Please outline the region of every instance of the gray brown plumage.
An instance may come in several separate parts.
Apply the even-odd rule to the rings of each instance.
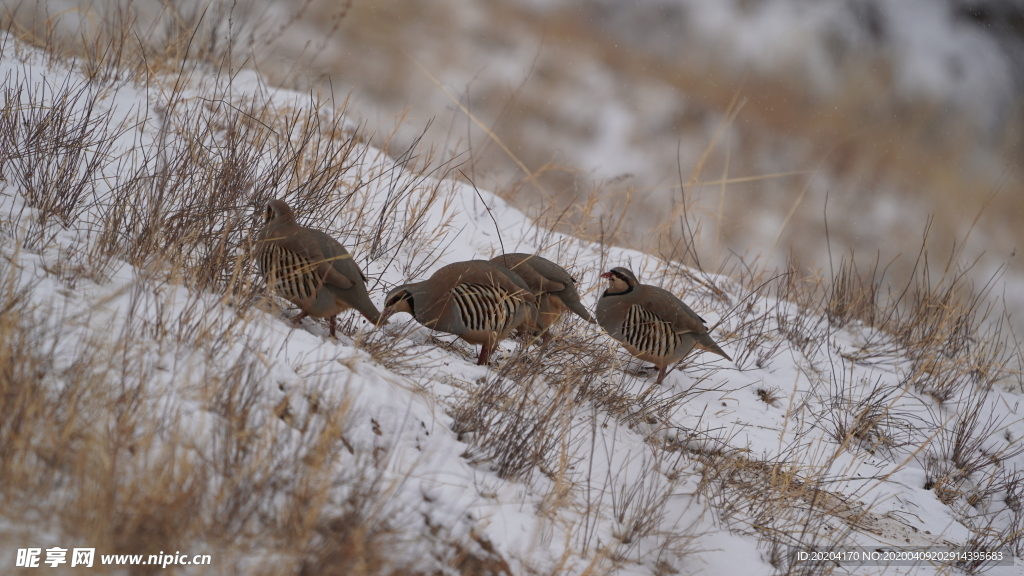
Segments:
[[[545,342],[551,338],[548,329],[557,322],[565,311],[569,310],[591,323],[595,322],[580,300],[575,279],[563,268],[551,261],[537,255],[518,253],[496,256],[490,262],[504,266],[519,275],[526,283],[537,298],[537,315],[529,320],[531,330],[542,335]]]
[[[296,322],[307,316],[329,319],[330,335],[335,336],[337,315],[348,309],[355,309],[374,325],[382,323],[383,318],[370,299],[365,285],[366,279],[345,248],[333,238],[323,232],[298,225],[291,209],[284,201],[275,199],[268,203],[265,213],[265,225],[257,235],[256,250],[259,269],[266,279],[268,287],[297,306],[302,313],[292,320]]]
[[[640,284],[634,274],[626,268],[616,267],[600,276],[609,280],[609,287],[599,299],[596,314],[598,323],[633,355],[642,360],[654,363],[659,369],[657,383],[661,383],[665,376],[667,367],[685,357],[694,347],[716,353],[731,361],[730,357],[711,339],[703,319],[670,292],[654,286]]]
[[[481,259],[450,264],[439,269],[427,280],[397,287],[388,294],[383,315],[385,319],[398,312],[408,312],[419,322],[430,329],[457,335],[471,344],[482,346],[477,364],[484,365],[495,346],[523,323],[536,299],[524,281],[508,270]]]

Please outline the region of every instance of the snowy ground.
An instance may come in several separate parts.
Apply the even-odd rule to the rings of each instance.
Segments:
[[[294,329],[278,310],[196,287],[175,274],[195,264],[183,258],[100,258],[92,250],[103,230],[119,230],[112,198],[129,175],[163,161],[156,145],[179,137],[201,111],[211,120],[202,148],[213,152],[230,136],[234,111],[259,109],[268,122],[314,106],[307,95],[271,89],[249,72],[227,81],[197,71],[174,101],[174,74],[154,76],[149,86],[135,82],[91,84],[80,71],[6,38],[0,72],[5,79],[6,114],[30,124],[31,112],[56,106],[53,94],[96,92],[94,116],[113,128],[110,148],[96,155],[103,177],[88,181],[79,209],[48,221],[21,159],[42,153],[27,138],[7,145],[4,161],[0,244],[3,303],[17,301],[24,329],[52,335],[51,370],[36,383],[55,396],[65,391],[84,356],[98,375],[90,394],[110,394],[143,378],[153,433],[129,459],[125,482],[140,483],[153,462],[200,466],[219,453],[223,386],[242,370],[257,434],[267,441],[270,462],[298,461],[309,448],[311,430],[322,430],[339,449],[329,496],[341,504],[365,480],[358,471],[375,471],[376,515],[401,537],[389,561],[411,572],[469,573],[450,544],[490,563],[493,574],[785,574],[784,545],[968,546],[972,539],[1023,546],[1012,534],[1023,526],[1019,479],[1024,465],[1019,358],[999,349],[995,356],[1014,362],[995,371],[998,360],[961,373],[961,352],[988,346],[980,333],[953,344],[950,335],[938,333],[939,351],[921,355],[859,321],[836,323],[780,298],[781,280],[759,293],[734,280],[685,269],[644,254],[545,231],[493,194],[424,170],[423,159],[407,161],[356,142],[323,213],[299,216],[331,231],[354,252],[378,305],[389,287],[425,276],[442,264],[506,252],[539,252],[573,272],[592,310],[601,290],[599,273],[626,264],[645,282],[671,288],[705,318],[736,363],[700,354],[652,390],[653,377],[635,376],[637,365],[598,329],[574,320],[562,325],[563,337],[541,350],[507,341],[490,367],[475,367],[473,350],[445,335],[433,335],[403,315],[378,332],[353,317],[337,340],[327,338],[325,325],[309,321]],[[0,512],[0,566],[11,572],[17,547],[98,546],[76,527],[44,513],[16,515],[13,507]],[[273,189],[261,169],[271,159],[257,152],[248,181],[250,202],[223,213],[223,219],[250,220],[266,198],[298,193],[297,179],[281,178]],[[925,564],[914,567],[838,567],[832,574],[948,574],[949,570]],[[215,570],[255,573],[278,552],[257,550]],[[69,162],[38,168],[73,181],[84,165]],[[43,453],[27,449],[26,462],[58,477],[70,471],[47,468]],[[1024,561],[1015,567],[982,567],[989,574],[1024,574]],[[171,223],[181,196],[154,212]],[[954,394],[937,400],[944,376],[953,379]],[[331,120],[336,112],[325,104],[318,115]],[[211,467],[208,482],[226,483]],[[111,415],[98,415],[99,435]],[[81,113],[88,98],[71,103]],[[118,354],[100,353],[116,343]]]

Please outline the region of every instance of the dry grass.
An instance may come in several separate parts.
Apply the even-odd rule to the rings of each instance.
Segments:
[[[281,106],[257,95],[240,102],[227,74],[241,54],[214,31],[233,13],[184,16],[149,45],[135,40],[130,10],[70,48],[47,26],[16,28],[21,39],[46,48],[58,66],[73,54],[89,81],[33,94],[24,79],[8,78],[0,124],[0,171],[20,193],[24,208],[3,216],[0,299],[0,506],[5,520],[116,553],[174,549],[215,552],[226,570],[278,574],[512,574],[509,563],[483,535],[460,537],[394,498],[404,479],[391,476],[388,444],[369,448],[354,440],[365,417],[338,388],[340,368],[310,372],[297,392],[277,381],[252,332],[254,310],[277,309],[254,272],[249,253],[260,207],[271,197],[285,197],[308,222],[344,239],[371,278],[372,290],[389,269],[413,279],[434,268],[454,239],[451,177],[475,158],[425,149],[422,139],[376,151],[361,144],[375,136],[348,124],[339,103],[313,100],[306,106]],[[571,323],[548,344],[524,343],[481,381],[453,383],[443,402],[473,464],[542,494],[536,508],[548,535],[565,532],[566,558],[545,573],[607,574],[653,555],[651,574],[677,574],[699,535],[699,525],[667,513],[685,488],[726,528],[755,537],[780,574],[829,574],[832,567],[793,564],[785,546],[839,544],[882,520],[853,496],[830,488],[843,479],[848,454],[879,454],[899,468],[916,459],[927,469],[929,488],[978,536],[968,544],[1024,550],[1020,473],[1003,465],[1024,451],[1012,438],[992,449],[1001,422],[980,417],[991,390],[1020,378],[1021,352],[991,302],[993,283],[975,289],[955,252],[938,278],[926,261],[926,245],[908,283],[890,291],[879,261],[864,275],[850,256],[827,273],[808,274],[793,260],[785,271],[764,270],[736,258],[710,259],[703,251],[692,196],[679,199],[672,225],[682,232],[656,248],[664,259],[645,270],[650,280],[682,294],[697,310],[723,310],[718,332],[741,372],[776,370],[788,351],[812,386],[807,399],[790,398],[776,387],[751,390],[769,408],[787,407],[787,418],[816,400],[823,409],[775,457],[762,458],[734,445],[735,438],[699,420],[689,428],[676,424],[676,416],[699,395],[729,391],[726,369],[695,356],[682,364],[686,389],[644,389],[629,358],[604,337]],[[360,320],[346,317],[339,331],[380,365],[409,376],[431,375],[433,359],[409,328],[364,334]],[[628,212],[610,213],[599,205],[605,189],[595,188],[587,203],[542,215],[534,241],[551,246],[560,226],[600,242],[604,261],[621,237]],[[31,299],[43,286],[23,269],[21,254],[46,256],[60,294],[93,299],[85,314]],[[149,90],[153,109],[120,124],[104,104],[121,90]],[[643,438],[636,465],[626,466],[606,440],[610,430]],[[899,385],[853,378],[855,365],[900,363]],[[910,393],[935,400],[930,419],[907,413],[899,400]],[[828,447],[813,465],[800,457],[814,428],[822,430]],[[837,354],[837,336],[855,328],[865,337]],[[200,69],[223,72],[199,94]],[[115,143],[131,140],[133,155],[114,157]],[[139,121],[155,126],[151,140],[134,135]],[[409,549],[430,551],[407,564]],[[570,565],[570,549],[589,565]],[[122,286],[95,297],[97,286]],[[71,234],[89,241],[61,244]],[[24,50],[9,39],[4,51]],[[558,247],[567,263],[573,248]],[[1005,511],[991,503],[1004,494]]]
[[[227,81],[213,82],[200,97],[192,89],[204,64],[230,65],[231,51],[194,15],[142,45],[129,9],[120,24],[109,21],[73,49],[58,42],[51,29],[20,28],[9,15],[4,27],[18,31],[20,40],[6,39],[5,58],[21,52],[23,41],[46,48],[56,68],[71,64],[87,79],[30,91],[26,76],[8,77],[0,120],[0,170],[22,199],[19,210],[4,215],[3,242],[10,255],[0,266],[0,327],[1,509],[22,535],[59,534],[63,544],[95,546],[102,553],[146,554],[175,549],[216,555],[220,571],[315,574],[420,574],[444,565],[464,575],[508,573],[508,567],[485,538],[460,539],[442,530],[429,531],[437,557],[407,562],[409,520],[396,505],[388,460],[355,450],[347,438],[360,415],[352,412],[349,400],[334,393],[331,373],[311,375],[295,399],[276,390],[257,342],[247,340],[253,310],[272,306],[248,256],[260,208],[271,197],[286,197],[301,215],[315,214],[331,233],[350,238],[356,253],[386,270],[400,251],[427,267],[418,250],[436,246],[447,231],[444,221],[427,224],[424,216],[445,199],[441,181],[454,164],[412,147],[385,164],[360,142],[367,136],[345,123],[344,111],[311,100],[309,108],[282,108],[256,96],[240,103]],[[28,297],[43,286],[33,282],[16,255],[46,254],[63,295],[87,294],[124,274],[123,261],[132,265],[129,281],[80,313]],[[109,106],[119,92],[148,89],[153,108],[116,122]],[[156,138],[139,137],[139,123],[156,124]],[[383,203],[365,189],[388,182]],[[363,329],[349,319],[340,329],[351,337]],[[95,323],[110,322],[110,333],[88,329]],[[128,140],[130,153],[115,156]]]

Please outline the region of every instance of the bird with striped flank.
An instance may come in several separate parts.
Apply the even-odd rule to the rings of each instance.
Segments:
[[[596,314],[597,322],[631,354],[641,360],[652,362],[659,370],[656,383],[660,384],[666,375],[668,366],[681,360],[695,348],[712,352],[727,359],[732,360],[710,337],[704,320],[675,296],[666,290],[653,286],[641,284],[629,269],[616,267],[600,276],[608,280],[609,286],[599,299]]]
[[[582,304],[576,286],[576,280],[562,267],[547,259],[534,254],[512,253],[494,257],[490,262],[504,266],[520,276],[534,293],[537,299],[537,316],[527,320],[529,330],[540,334],[545,343],[552,338],[549,328],[557,322],[566,311],[571,311],[591,324],[595,322],[588,311]]]
[[[473,345],[482,345],[477,365],[485,365],[497,344],[523,323],[530,314],[536,315],[534,295],[524,281],[515,274],[504,268],[483,260],[473,260],[446,265],[439,269],[427,280],[395,287],[387,296],[383,313],[385,319],[399,312],[406,312],[428,329],[454,334]]]
[[[267,204],[264,215],[265,224],[258,234],[255,245],[258,266],[270,289],[299,308],[302,312],[291,321],[296,324],[307,316],[318,318],[328,318],[330,335],[335,336],[337,315],[348,309],[355,309],[374,325],[386,322],[370,299],[366,287],[366,277],[343,246],[326,233],[299,225],[291,208],[283,200],[275,199]]]

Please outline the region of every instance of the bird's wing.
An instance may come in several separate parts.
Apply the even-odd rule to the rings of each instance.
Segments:
[[[330,284],[342,289],[352,288],[353,282],[335,267],[333,261],[351,257],[347,253],[327,257],[320,248],[319,243],[309,238],[304,238],[299,234],[294,234],[286,237],[276,238],[267,238],[268,241],[275,241],[282,248],[293,252],[308,261],[319,277],[323,278],[325,283]]]
[[[536,298],[526,283],[517,275],[502,266],[487,261],[480,260],[467,262],[465,267],[459,271],[457,283],[470,283],[499,286],[510,294],[528,302],[535,302]]]
[[[643,286],[639,303],[656,315],[672,325],[673,330],[677,333],[685,333],[692,332],[698,334],[705,334],[709,331],[703,319],[674,295],[663,289],[651,286]]]

